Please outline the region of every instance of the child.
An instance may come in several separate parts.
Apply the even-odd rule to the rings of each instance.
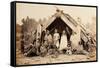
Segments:
[[[71,46],[71,42],[69,40],[67,47],[67,51],[65,52],[69,55],[73,54],[72,53]]]

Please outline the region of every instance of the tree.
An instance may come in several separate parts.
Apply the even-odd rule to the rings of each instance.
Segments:
[[[36,19],[29,18],[28,15],[26,19],[23,18],[22,21],[23,25],[22,26],[22,36],[23,34],[22,38],[24,43],[21,45],[24,46],[24,51],[26,51],[26,47],[27,47],[31,44],[32,44],[35,38],[34,39],[35,35],[34,37],[36,31],[37,23],[35,20]]]

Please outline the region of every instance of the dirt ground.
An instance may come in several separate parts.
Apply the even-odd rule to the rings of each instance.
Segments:
[[[16,61],[17,65],[23,65],[27,64],[25,65],[32,64],[43,64],[54,63],[58,63],[69,62],[73,62],[86,61],[95,61],[96,59],[96,54],[94,51],[92,54],[88,55],[71,55],[63,54],[59,54],[57,58],[52,57],[52,55],[47,56],[43,57],[39,56],[31,57],[25,57],[21,52],[19,48],[21,47],[19,46],[17,46],[16,53]],[[20,42],[17,42],[18,45]]]
[[[68,55],[62,54],[64,55],[60,55],[56,58],[52,58],[51,56],[39,57],[41,56],[33,57],[23,57],[17,58],[17,63],[18,65],[31,64],[43,64],[54,63],[58,63],[69,62],[73,62],[86,61],[92,61],[96,59],[94,58],[89,58],[88,56],[84,55]]]

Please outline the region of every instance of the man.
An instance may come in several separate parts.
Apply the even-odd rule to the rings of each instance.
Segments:
[[[52,36],[48,30],[47,29],[44,39],[44,44],[50,45],[51,43],[52,45],[53,40]]]
[[[60,36],[58,32],[57,33],[57,29],[55,29],[55,32],[53,36],[54,44],[54,46],[55,44],[58,49],[59,47],[59,42]]]
[[[47,51],[48,52],[47,55],[55,55],[53,56],[57,57],[57,50],[55,49],[57,49],[55,45],[53,43],[53,38],[49,31],[47,30],[45,37],[45,40],[44,45],[46,45]],[[46,53],[46,50],[45,51]]]
[[[42,45],[45,45],[41,47],[41,51],[43,48],[46,48],[48,53],[51,53],[49,51],[52,45],[53,41],[52,35],[50,34],[49,30],[46,30],[46,33],[44,39],[44,44]],[[43,53],[42,51],[42,54],[47,52],[46,51],[46,49]],[[46,55],[46,54],[45,53],[45,55]]]
[[[43,45],[45,40],[44,39],[46,32],[45,30],[42,30],[41,37],[41,44]]]
[[[40,47],[40,54],[43,58],[47,53],[47,48],[43,45],[41,46]]]
[[[71,32],[70,32],[68,27],[66,27],[65,31],[67,36],[67,40],[70,41]]]
[[[45,33],[46,35],[46,30],[44,29],[42,23],[41,25],[41,37],[40,42],[43,46],[44,41]]]
[[[48,30],[47,32],[47,37],[48,45],[51,45],[53,43],[53,39],[52,36]]]

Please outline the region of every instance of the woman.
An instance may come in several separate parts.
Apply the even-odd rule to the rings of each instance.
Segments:
[[[67,41],[67,36],[65,32],[65,31],[64,29],[61,37],[60,46],[59,50],[61,50],[66,49],[68,44]]]

